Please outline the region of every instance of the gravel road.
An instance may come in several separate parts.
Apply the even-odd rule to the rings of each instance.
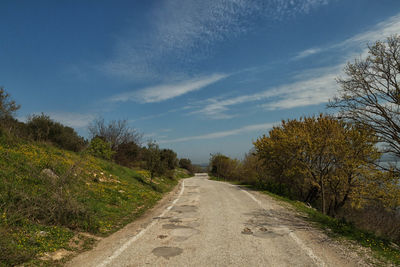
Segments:
[[[320,231],[312,227],[286,208],[279,204],[268,196],[226,183],[208,180],[206,175],[199,174],[194,177],[182,181],[180,187],[168,196],[155,208],[142,218],[109,237],[104,239],[91,251],[85,252],[69,262],[67,266],[223,266],[361,266],[365,264],[354,252],[333,242]]]

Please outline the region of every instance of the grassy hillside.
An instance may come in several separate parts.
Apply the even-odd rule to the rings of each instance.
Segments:
[[[182,170],[176,171],[175,178],[158,177],[151,182],[147,171],[141,170],[134,170],[81,153],[75,153],[59,149],[47,144],[22,141],[0,132],[0,266],[9,266],[29,262],[32,266],[41,263],[40,257],[58,249],[72,250],[83,249],[94,240],[78,233],[85,232],[97,235],[107,235],[119,229],[151,207],[161,198],[164,193],[172,189],[176,185],[179,178],[187,177],[187,173]],[[82,243],[85,245],[75,246]]]

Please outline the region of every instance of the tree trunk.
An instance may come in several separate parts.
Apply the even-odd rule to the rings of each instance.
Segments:
[[[325,191],[323,179],[321,177],[320,187],[321,185],[321,190],[322,206],[322,213],[325,214],[326,214],[326,210],[325,205],[326,207],[325,200]]]

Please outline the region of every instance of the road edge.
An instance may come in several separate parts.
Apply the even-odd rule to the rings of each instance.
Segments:
[[[160,217],[172,208],[183,192],[184,188],[184,180],[188,178],[184,178],[179,180],[178,184],[151,208],[145,212],[139,217],[116,232],[99,240],[94,247],[89,250],[74,255],[73,258],[68,259],[64,266],[82,266],[87,265],[83,262],[90,261],[91,258],[103,259],[97,263],[97,266],[107,266],[113,259],[119,255],[115,256],[114,255],[120,248],[122,246],[128,246],[143,234],[155,222],[155,218]],[[118,247],[114,246],[118,243]]]

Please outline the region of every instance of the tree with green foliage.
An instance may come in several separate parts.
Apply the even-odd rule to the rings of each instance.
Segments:
[[[86,143],[84,139],[77,134],[73,128],[64,125],[51,119],[49,116],[42,113],[43,114],[37,115],[31,115],[28,119],[26,124],[29,134],[30,138],[36,141],[49,141],[61,148],[77,152],[83,149]]]
[[[240,180],[249,184],[260,186],[262,186],[261,184],[266,174],[266,169],[264,165],[256,153],[254,149],[250,149],[249,153],[246,153],[244,158],[241,163],[241,167]]]
[[[240,172],[239,174],[240,167],[240,163],[239,161],[235,159],[231,159],[228,157],[222,154],[218,153],[214,154],[211,154],[209,166],[210,172],[212,176],[226,180],[239,180],[240,178]]]
[[[194,170],[192,163],[190,159],[185,158],[181,158],[179,161],[179,167],[187,170],[192,174],[193,172],[193,168]]]
[[[96,157],[102,158],[107,160],[111,159],[115,152],[111,149],[111,147],[110,143],[106,142],[102,137],[96,137],[91,140],[87,149],[87,153]]]
[[[149,141],[146,148],[145,153],[145,155],[146,169],[150,171],[151,182],[152,181],[156,175],[162,174],[165,170],[165,166],[162,164],[159,146],[155,142],[151,141]]]
[[[139,160],[141,153],[141,148],[137,143],[133,142],[128,142],[124,143],[121,143],[117,148],[113,157],[116,163],[120,164],[121,165],[128,166],[128,167],[132,166],[134,162]]]
[[[167,169],[171,170],[175,169],[178,165],[177,153],[170,149],[162,149],[160,152],[160,158],[163,163],[166,167]]]
[[[291,189],[291,194],[304,200],[312,202],[318,199],[320,208],[324,214],[335,215],[348,201],[356,198],[356,192],[364,187],[367,181],[372,178],[370,174],[375,171],[374,162],[381,156],[376,147],[377,140],[371,128],[366,128],[346,123],[333,117],[320,114],[318,117],[306,117],[299,120],[291,120],[283,121],[281,126],[276,126],[270,131],[268,136],[261,137],[254,143],[257,155],[263,160],[265,165],[277,179]]]

